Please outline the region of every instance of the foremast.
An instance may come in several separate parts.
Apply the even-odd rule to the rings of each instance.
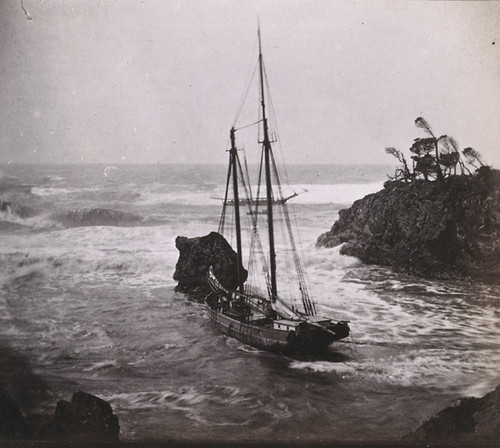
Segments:
[[[258,30],[259,52],[259,66],[260,82],[261,104],[263,131],[263,141],[262,141],[264,152],[265,173],[266,183],[266,193],[268,225],[269,253],[270,278],[271,282],[271,301],[274,303],[277,297],[276,264],[276,257],[274,235],[273,210],[273,199],[271,173],[271,145],[266,114],[264,79],[264,72],[262,50],[260,26]]]
[[[242,260],[242,251],[241,228],[239,202],[238,179],[238,157],[235,139],[235,129],[233,126],[230,131],[230,139],[231,143],[230,154],[230,165],[232,173],[234,202],[235,222],[236,231],[237,251],[237,268],[238,290],[243,293],[244,290],[243,280],[241,274],[243,265]]]

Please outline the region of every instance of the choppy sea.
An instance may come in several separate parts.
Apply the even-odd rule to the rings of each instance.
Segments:
[[[226,168],[218,165],[9,165],[0,166],[0,342],[26,360],[33,375],[45,383],[50,391],[25,412],[53,412],[57,399],[69,399],[75,390],[83,390],[108,400],[121,421],[121,440],[282,440],[393,441],[415,428],[424,419],[463,396],[480,396],[500,384],[500,287],[478,283],[424,280],[360,263],[357,259],[339,255],[339,249],[315,248],[316,238],[331,227],[340,209],[381,188],[390,168],[379,166],[291,166],[288,175],[291,187],[302,194],[289,201],[294,210],[312,294],[321,314],[351,322],[352,336],[332,346],[332,356],[327,359],[292,359],[255,350],[214,331],[202,306],[175,292],[173,274],[178,254],[174,244],[176,236],[201,236],[217,229],[221,207],[220,192],[224,190]]]

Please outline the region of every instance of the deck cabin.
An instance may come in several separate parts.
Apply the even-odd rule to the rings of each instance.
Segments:
[[[291,331],[296,330],[300,323],[299,321],[295,321],[283,319],[279,320],[275,320],[274,322],[274,326],[273,326],[275,330],[282,330]]]

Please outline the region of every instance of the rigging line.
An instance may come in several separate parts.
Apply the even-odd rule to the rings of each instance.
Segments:
[[[229,224],[225,227],[224,231],[224,235],[223,235],[228,242],[231,246],[232,247],[234,247],[235,240],[234,235],[234,207],[228,207],[229,212],[226,212],[225,221]]]
[[[257,200],[255,206],[255,211],[256,221],[255,225],[257,225],[257,221],[258,213],[259,202],[258,200],[260,197],[260,190],[262,179],[263,164],[264,152],[264,148],[262,148],[261,153],[261,155],[259,167],[259,172],[257,186],[257,193],[256,198]]]
[[[295,226],[296,229],[300,229],[299,228],[297,217],[297,213],[295,212],[295,208],[293,203],[292,203],[288,205],[290,205]],[[306,285],[310,284],[307,269],[305,269],[305,264],[302,258],[302,263],[301,263],[304,267],[303,271],[304,281],[305,285]],[[300,232],[296,231],[296,236],[298,240],[299,247],[303,247],[303,241],[302,243]],[[314,313],[315,316],[316,314],[316,305],[314,301],[311,301]],[[299,254],[299,258],[302,256],[303,259],[303,255]],[[307,291],[308,295],[309,297],[309,291]]]
[[[266,86],[269,107],[274,126],[274,131],[279,148],[282,161],[285,160],[283,149],[279,134],[278,121],[276,117],[275,110],[267,73],[264,66],[264,78]],[[299,266],[302,276],[302,287],[304,290],[308,298],[309,294],[307,290],[307,272],[302,267],[302,262],[297,254],[299,262]],[[287,167],[283,161],[281,165],[282,167],[286,184],[290,185]],[[293,217],[297,229],[298,227],[297,218],[293,204],[291,204]],[[313,316],[316,313],[315,304],[308,299],[307,301],[312,305]],[[299,244],[302,245],[300,234],[297,234]],[[283,196],[280,188],[280,195]],[[289,214],[287,210],[287,220]],[[276,161],[273,162],[276,166]],[[280,184],[279,179],[278,182]]]
[[[264,78],[266,86],[267,91],[267,95],[270,112],[274,126],[274,131],[276,139],[278,143],[279,148],[282,161],[285,160],[281,143],[281,140],[279,134],[279,130],[272,97],[271,92],[269,81],[267,73],[264,66]],[[281,165],[283,169],[286,184],[289,185],[289,181],[287,169],[285,163],[282,163]]]
[[[256,262],[251,261],[255,259],[255,252],[259,251],[258,252],[260,256],[262,268],[264,275],[266,283],[266,287],[269,293],[271,286],[271,282],[270,278],[269,269],[266,258],[264,254],[262,243],[257,228],[253,227],[252,235],[251,248],[250,262],[254,263]]]
[[[256,264],[255,259],[255,252],[258,251],[260,255],[262,267],[266,283],[266,287],[269,293],[270,289],[270,281],[269,270],[262,246],[259,234],[256,228],[254,226],[252,233],[251,249],[250,254],[249,265],[253,266]]]
[[[288,211],[285,203],[283,203],[283,208],[287,225],[289,229],[290,240],[293,244],[292,250],[294,254],[294,259],[296,263],[296,267],[299,278],[304,305],[304,307],[309,309],[313,316],[316,312],[314,303],[310,301],[306,283],[306,276],[300,259],[297,252],[292,230]],[[267,92],[268,102],[276,130],[275,130],[278,135],[277,125],[277,121],[274,110],[267,72],[264,67],[264,76]],[[271,150],[271,155],[273,159],[273,165],[280,195],[282,200],[283,196],[280,181],[276,166],[276,162],[274,156],[274,154]],[[287,169],[285,164],[283,164],[284,173],[285,175],[286,183],[289,185]],[[281,143],[278,138],[278,141],[282,159],[284,159]]]
[[[249,172],[246,155],[246,151],[243,151],[244,163],[245,170],[246,174],[246,180],[248,184],[249,188],[249,193],[250,201],[252,201],[252,190],[250,180]]]
[[[296,236],[301,247],[302,245],[301,237],[299,232],[294,233],[290,222],[289,203],[283,203],[287,225],[289,228],[290,238],[293,239],[294,255],[297,260],[297,271],[300,272],[301,284],[301,291],[303,295],[305,294],[308,305],[311,307],[312,315],[316,315],[316,307],[314,302],[310,300],[310,297],[307,285],[308,283],[308,278],[307,271],[303,268],[304,264],[299,253],[296,249],[297,245],[294,240]],[[297,217],[293,203],[290,204],[294,223],[297,230],[299,227]],[[278,172],[276,166],[276,162],[274,158],[274,153],[272,153],[273,161],[276,173],[276,177],[278,178]],[[278,179],[278,185],[280,193],[283,197],[281,186],[281,183]],[[286,166],[284,163],[282,166],[285,172],[285,179],[287,176]],[[283,159],[283,154],[281,146],[279,144],[281,153]],[[286,183],[289,187],[290,185],[287,178]]]
[[[257,70],[258,65],[258,61],[257,60],[254,67],[248,82],[246,91],[243,96],[241,101],[232,127],[236,127],[236,123],[238,122],[240,116],[247,98],[250,88],[255,77],[255,74]]]
[[[248,128],[252,126],[254,126],[262,122],[262,119],[259,120],[253,123],[236,128],[235,127],[235,131],[237,131]]]
[[[288,285],[288,295],[290,300],[296,305],[297,301],[296,292],[294,287],[296,279],[296,275],[293,271],[293,268],[295,265],[293,258],[291,258],[289,253],[286,253],[289,251],[282,251],[283,255],[281,259],[284,263],[285,267],[284,271],[287,280],[286,285]],[[279,229],[282,243],[283,242],[287,241],[287,232],[286,228],[280,224]],[[280,212],[281,211],[280,215],[283,215],[283,207],[279,207]]]
[[[242,185],[244,189],[246,197],[250,199],[251,199],[251,190],[247,184],[246,180],[248,177],[248,171],[244,173],[239,156],[237,155],[236,154],[236,159],[238,170],[240,175],[239,178]],[[245,161],[246,163],[246,159],[245,157]]]
[[[307,312],[315,316],[315,308],[310,300],[305,279],[304,271],[297,249],[286,203],[282,203],[283,211],[291,245],[293,258],[295,263],[304,307]],[[273,152],[271,151],[272,164],[280,196],[283,197],[281,186]]]
[[[247,213],[248,216],[250,216],[250,226],[251,226],[253,218],[251,215],[251,201],[252,200],[251,189],[247,183],[247,179],[249,179],[248,169],[245,164],[246,172],[245,174],[241,162],[238,152],[236,158],[237,169],[239,174],[239,180],[243,189],[245,196],[245,204],[247,209],[250,213]],[[246,157],[245,162],[246,164]]]
[[[251,222],[250,224],[252,229],[251,246],[249,262],[248,261],[249,270],[253,259],[252,252],[252,248],[254,245],[253,241],[255,237],[255,243],[258,247],[262,259],[261,260],[265,272],[266,282],[268,284],[270,284],[269,274],[269,270],[263,253],[262,246],[259,235],[257,231],[256,220],[256,216],[253,211],[251,197],[252,199],[251,190],[251,186],[248,180],[248,186],[245,180],[243,170],[239,156],[237,154],[236,159],[237,163],[240,174],[239,178],[241,183],[243,187],[247,198],[250,198],[250,201],[247,201],[247,206]],[[248,170],[247,172],[247,178],[248,176]]]

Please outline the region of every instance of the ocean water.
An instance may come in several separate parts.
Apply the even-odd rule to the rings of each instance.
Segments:
[[[298,242],[306,264],[312,295],[322,315],[351,322],[352,336],[331,346],[331,355],[321,359],[293,359],[258,351],[217,333],[209,323],[203,306],[174,291],[173,273],[178,254],[174,244],[176,236],[201,236],[217,229],[226,174],[225,166],[175,165],[10,165],[0,166],[0,282],[0,346],[8,347],[27,360],[33,375],[45,382],[49,391],[24,412],[53,412],[57,399],[69,399],[74,391],[83,390],[108,400],[119,417],[122,440],[281,440],[392,441],[415,428],[422,420],[463,396],[480,396],[500,384],[500,287],[477,283],[423,280],[360,263],[357,259],[339,255],[339,248],[316,249],[316,238],[331,227],[340,210],[365,195],[380,189],[390,168],[378,166],[293,166],[287,171],[292,190],[302,193],[290,201],[300,235]]]

